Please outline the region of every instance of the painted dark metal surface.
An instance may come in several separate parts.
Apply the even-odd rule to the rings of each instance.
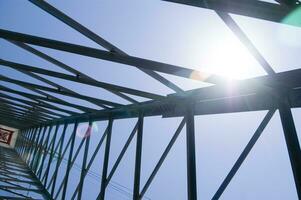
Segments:
[[[34,199],[35,196],[40,196],[40,199],[52,199],[50,194],[48,192],[43,186],[36,176],[19,156],[15,150],[8,148],[0,147],[0,191],[4,191],[10,195],[6,196],[0,195],[0,199],[4,199],[8,198],[15,199],[19,198],[22,199]],[[24,195],[21,191],[29,191],[28,195]]]
[[[226,78],[212,74],[207,74],[184,67],[137,57],[129,55],[102,37],[87,28],[48,3],[41,0],[28,0],[33,4],[93,41],[106,50],[92,48],[41,37],[0,29],[0,37],[25,50],[69,72],[69,74],[47,70],[41,66],[37,67],[1,59],[0,68],[9,67],[44,83],[45,85],[34,84],[26,81],[0,75],[0,80],[18,85],[37,93],[36,95],[0,85],[0,123],[20,129],[20,133],[14,150],[0,147],[0,190],[4,191],[12,196],[0,196],[7,199],[31,199],[20,191],[39,194],[43,199],[83,199],[85,181],[98,154],[103,154],[104,160],[99,166],[102,176],[98,179],[101,183],[96,199],[105,200],[107,188],[113,183],[112,178],[133,139],[136,138],[135,151],[135,160],[133,190],[130,194],[134,200],[147,198],[145,195],[181,132],[186,132],[187,174],[187,198],[193,200],[202,199],[202,194],[197,194],[195,135],[194,124],[194,117],[199,115],[254,111],[268,111],[266,115],[251,139],[216,192],[212,199],[219,199],[269,122],[276,110],[279,110],[298,197],[301,198],[301,152],[291,109],[301,107],[301,69],[277,73],[260,53],[256,47],[229,14],[237,14],[280,23],[291,12],[299,6],[299,1],[293,0],[278,1],[278,4],[261,1],[217,0],[204,1],[188,0],[167,0],[166,3],[173,2],[208,9],[214,10],[217,14],[252,55],[261,65],[268,75],[240,81],[232,80],[231,93]],[[103,82],[94,79],[59,60],[46,54],[29,45],[35,45],[131,66],[139,69],[176,93],[165,96],[149,92]],[[147,116],[178,117],[183,118],[172,138],[167,145],[154,169],[144,185],[140,185],[141,173],[144,121],[148,120]],[[110,171],[109,168],[110,150],[113,122],[118,119],[129,119],[134,118],[138,120],[126,141]],[[85,95],[49,80],[41,75],[44,75],[104,89],[129,102],[127,105]],[[215,84],[213,86],[185,91],[159,74],[158,72]],[[93,152],[90,148],[90,133],[93,126],[98,121],[107,121],[107,126]],[[79,181],[74,189],[70,187],[70,173],[76,166],[75,160],[80,157],[82,160]],[[99,107],[99,109],[91,108],[84,106],[79,102],[69,102],[49,94],[53,93],[87,101]],[[75,141],[78,125],[88,121],[86,133],[77,146]],[[66,161],[66,170],[60,183],[60,169]],[[134,96],[151,99],[143,102],[138,102]],[[32,187],[24,187],[17,183],[30,184]],[[17,94],[27,99],[11,95],[7,93]],[[72,191],[71,196],[67,198],[67,191]],[[68,127],[72,127],[72,133],[68,132]],[[105,152],[99,151],[103,145]],[[75,108],[80,111],[75,111],[69,108]],[[50,170],[53,165],[54,171]]]

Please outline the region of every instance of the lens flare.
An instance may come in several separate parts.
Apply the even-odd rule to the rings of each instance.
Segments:
[[[301,24],[301,6],[299,6],[295,9],[285,17],[282,21],[283,23],[295,26],[299,26],[300,28]]]
[[[206,81],[210,76],[212,74],[205,72],[194,71],[190,74],[190,78],[196,80],[202,81]]]
[[[88,126],[88,124],[86,123],[84,124],[79,125],[76,131],[76,135],[81,138],[83,138],[91,136],[92,133],[94,132],[94,133],[98,131],[98,128],[97,123],[93,123],[92,126]]]
[[[231,37],[225,37],[227,38],[221,39],[214,44],[208,47],[208,51],[204,52],[206,60],[203,60],[202,67],[200,70],[206,72],[204,78],[210,78],[214,75],[220,76],[229,79],[243,79],[256,74],[261,72],[257,70],[258,63],[256,61],[248,51],[241,43],[241,42]]]
[[[81,138],[85,138],[90,136],[92,132],[93,126],[94,125],[90,126],[86,123],[84,124],[82,124],[77,127],[76,132],[76,136],[80,137]]]
[[[282,22],[284,24],[293,25],[291,26],[283,26],[279,27],[278,32],[278,37],[280,41],[286,45],[293,46],[291,47],[301,46],[300,34],[301,20],[301,6],[300,6],[294,10],[283,19]]]

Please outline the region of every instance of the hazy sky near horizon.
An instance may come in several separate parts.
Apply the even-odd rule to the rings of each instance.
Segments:
[[[261,76],[266,74],[258,63],[213,11],[154,0],[85,0],[49,0],[48,2],[126,52],[131,55],[200,70],[205,69],[228,76],[232,76],[239,79]],[[268,111],[195,116],[198,193],[199,199],[211,199],[213,195]],[[285,199],[298,200],[278,112],[276,112],[252,151],[220,199],[225,200],[242,199],[246,200],[263,199],[281,200]],[[301,28],[233,15],[231,15],[245,32],[276,72],[280,72],[300,68],[301,62]],[[15,0],[0,0],[0,28],[97,48],[103,48],[27,1]],[[164,95],[174,92],[170,89],[133,67],[34,46],[36,48],[101,81]],[[146,194],[146,197],[155,200],[167,199],[180,200],[187,199],[186,190],[186,170],[185,127]],[[180,122],[181,118],[146,117],[144,125],[141,186],[144,184]],[[133,187],[135,148],[135,137],[112,180],[112,186],[108,187],[107,199],[126,200]],[[69,73],[23,50],[0,38],[0,58],[66,73]],[[137,119],[127,119],[114,122],[109,170],[111,168]],[[89,200],[95,198],[99,191],[104,147],[102,147],[92,167],[94,174],[88,177],[84,187],[83,199]],[[69,88],[84,94],[126,104],[128,102],[104,90],[44,76]],[[184,90],[208,86],[208,84],[163,74],[166,78],[173,81]],[[106,126],[106,122],[97,122],[92,133],[89,157],[96,146]],[[8,68],[0,66],[0,71],[3,75],[44,85],[39,81]],[[300,109],[292,109],[300,141],[301,124],[300,126],[301,113]],[[76,186],[80,172],[75,169],[71,171],[70,183]],[[0,81],[0,85],[34,93],[15,85]],[[113,187],[124,187],[128,194],[116,191]],[[81,166],[83,152],[81,151],[76,163]],[[82,100],[81,105],[98,108],[92,104]],[[60,172],[63,176],[66,165],[64,162]],[[72,98],[63,97],[66,101],[77,102]],[[73,190],[68,189],[67,200]],[[71,134],[72,126],[68,126],[69,134]],[[76,145],[82,139],[77,136]],[[133,97],[140,101],[148,99]]]

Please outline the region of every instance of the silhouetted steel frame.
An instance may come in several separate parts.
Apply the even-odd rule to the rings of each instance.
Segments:
[[[108,185],[134,136],[137,135],[133,200],[142,199],[184,126],[186,124],[187,162],[187,186],[188,198],[193,200],[197,199],[197,190],[194,134],[195,136],[194,115],[225,113],[264,110],[269,110],[248,144],[218,189],[212,199],[219,199],[225,189],[253,147],[276,110],[279,110],[297,191],[301,200],[301,153],[291,109],[295,107],[301,107],[301,80],[297,80],[301,75],[301,69],[280,73],[276,73],[228,13],[239,14],[276,22],[280,22],[287,15],[297,7],[297,1],[292,0],[287,5],[282,0],[280,5],[260,1],[218,0],[207,1],[185,0],[166,0],[174,2],[215,10],[219,16],[247,48],[254,57],[262,66],[268,75],[247,80],[235,82],[237,87],[233,93],[227,94],[226,87],[219,85],[227,82],[222,78],[214,75],[206,78],[190,76],[196,71],[187,68],[130,56],[46,2],[41,0],[28,0],[34,4],[103,47],[109,51],[101,50],[49,39],[4,30],[0,30],[0,37],[27,51],[72,73],[73,75],[54,72],[48,70],[0,59],[0,64],[12,68],[54,87],[52,88],[13,79],[0,75],[1,80],[19,85],[37,92],[43,96],[34,95],[0,86],[0,90],[21,95],[30,99],[30,101],[8,95],[0,92],[0,123],[9,125],[22,129],[16,144],[16,151],[39,178],[36,183],[43,187],[46,195],[57,198],[61,193],[64,200],[68,186],[69,174],[81,148],[85,148],[80,181],[71,198],[81,198],[85,177],[106,138],[104,163],[100,189],[98,199],[103,199]],[[100,82],[78,71],[58,60],[26,44],[31,44],[128,65],[136,67],[176,92],[177,93],[165,96]],[[141,157],[143,126],[143,120],[147,120],[147,116],[183,117],[182,121],[163,153],[145,185],[140,190]],[[81,95],[34,73],[50,75],[55,77],[103,88],[119,96],[132,103],[129,106]],[[124,118],[139,118],[136,125],[129,136],[110,172],[108,172],[108,162],[113,120]],[[79,123],[89,122],[88,132],[94,121],[105,120],[109,122],[90,160],[86,160],[89,149],[89,137],[84,137],[73,155],[76,129]],[[155,72],[165,73],[187,78],[192,78],[217,85],[189,91],[185,91]],[[103,108],[99,111],[64,101],[46,92],[52,92],[88,101]],[[59,167],[64,156],[70,147],[66,174],[56,194],[55,190]],[[75,123],[73,131],[64,148],[63,146],[67,125]],[[54,154],[58,151],[58,159],[55,166],[55,172],[50,179],[49,170]],[[121,92],[149,98],[152,100],[140,103]],[[76,108],[86,113],[82,114],[55,106],[49,102]],[[56,126],[54,136],[50,137],[52,126]],[[55,145],[55,136],[61,134],[61,137]],[[57,129],[63,124],[64,128],[60,134]],[[47,154],[51,154],[47,163],[46,159]],[[66,112],[66,116],[55,111]],[[46,171],[42,171],[46,160],[46,167]],[[17,160],[13,165],[22,162]],[[51,190],[49,195],[46,189]],[[259,8],[261,12],[255,12]]]
[[[2,176],[0,179],[0,182],[5,182],[11,186],[4,185],[0,185],[0,189],[13,194],[20,198],[26,199],[30,199],[30,196],[28,196],[18,193],[18,191],[23,190],[33,192],[42,195],[46,199],[51,199],[51,197],[47,190],[43,187],[34,173],[30,169],[21,159],[17,153],[17,152],[12,149],[5,148],[0,146],[0,155],[1,165],[0,172]],[[37,189],[30,189],[20,185],[17,183],[26,183],[31,184],[37,187]],[[0,199],[10,199],[9,197],[4,196],[0,195]],[[26,178],[26,180],[20,178],[20,176]],[[7,178],[3,178],[4,175]],[[17,198],[12,198],[13,200]]]

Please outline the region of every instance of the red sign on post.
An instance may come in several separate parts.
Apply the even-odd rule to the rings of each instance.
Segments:
[[[9,130],[2,128],[0,128],[0,143],[2,143],[10,145],[12,136],[14,131]]]

